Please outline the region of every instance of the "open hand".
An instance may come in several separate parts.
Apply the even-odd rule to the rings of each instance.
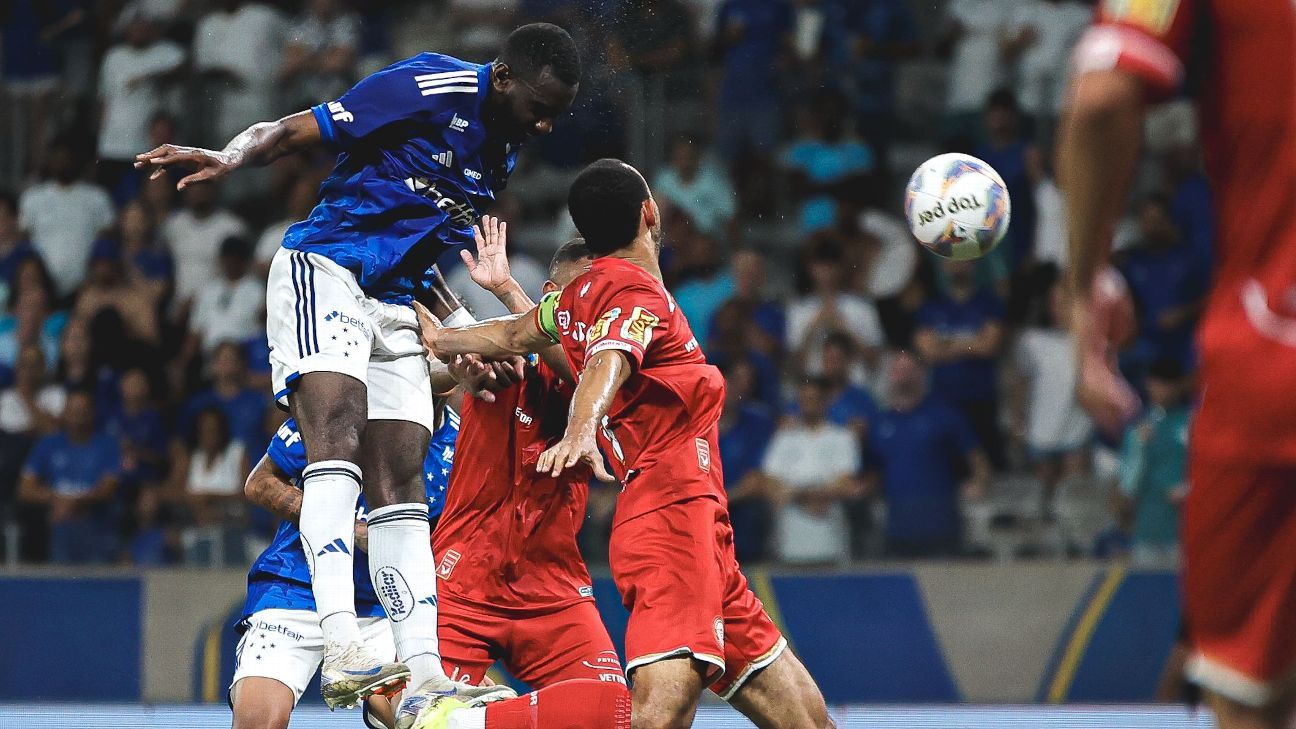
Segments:
[[[233,170],[236,166],[231,158],[223,152],[193,147],[164,144],[148,152],[136,156],[134,164],[135,169],[151,170],[148,179],[157,179],[165,173],[166,169],[174,165],[187,169],[193,169],[193,173],[181,179],[176,186],[179,191],[194,183],[215,179]]]
[[[466,250],[459,252],[471,279],[482,288],[493,293],[499,288],[512,281],[511,272],[506,253],[506,239],[507,223],[493,216],[484,216],[479,225],[472,228],[476,245],[476,258]]]
[[[568,436],[541,454],[537,463],[536,470],[540,473],[548,472],[552,477],[557,477],[566,469],[570,468],[583,461],[590,466],[596,479],[605,482],[614,482],[615,478],[609,473],[604,464],[602,455],[598,448],[594,436]]]

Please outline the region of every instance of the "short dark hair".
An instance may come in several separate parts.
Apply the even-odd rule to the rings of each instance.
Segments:
[[[585,258],[592,258],[593,255],[583,238],[578,237],[568,241],[558,248],[554,254],[549,265],[548,272],[550,279],[554,278],[559,268],[566,264],[575,262]]]
[[[548,23],[533,23],[516,28],[505,40],[499,60],[509,66],[517,76],[526,79],[535,79],[547,66],[558,80],[569,86],[574,86],[579,83],[581,75],[581,63],[578,50],[572,37],[561,27]]]
[[[1020,113],[1020,106],[1016,94],[1011,90],[1007,88],[998,88],[987,98],[986,109],[1001,109],[1015,113]]]
[[[642,203],[650,198],[650,191],[642,176],[631,166],[618,159],[605,158],[590,164],[577,177],[569,189],[568,203],[569,213],[574,224],[585,240],[589,249],[595,257],[607,255],[631,244],[638,234]]]

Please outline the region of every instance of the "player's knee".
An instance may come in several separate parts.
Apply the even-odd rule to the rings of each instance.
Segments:
[[[254,708],[247,708],[236,706],[233,718],[232,729],[287,729],[289,723],[292,707],[263,704]]]
[[[341,460],[356,461],[367,420],[367,399],[364,385],[353,378],[335,373],[320,372],[304,375],[292,400],[292,413],[307,443],[310,457],[314,460]]]
[[[645,700],[636,700],[633,705],[632,712],[631,729],[689,729],[692,725],[697,702],[689,701],[683,696],[658,694]]]

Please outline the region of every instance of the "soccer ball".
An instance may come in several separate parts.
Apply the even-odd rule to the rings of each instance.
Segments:
[[[923,246],[940,256],[962,260],[978,258],[992,251],[1005,235],[1010,221],[1010,201],[1006,186],[999,174],[986,162],[966,154],[949,153],[936,156],[921,164],[910,178],[906,189],[905,212],[912,233]]]

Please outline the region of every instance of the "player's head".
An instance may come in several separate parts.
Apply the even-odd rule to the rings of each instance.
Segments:
[[[593,256],[583,238],[575,238],[561,245],[551,260],[548,272],[548,279],[544,284],[543,292],[547,293],[564,288],[573,280],[590,269]]]
[[[521,142],[552,131],[556,119],[567,112],[576,96],[581,74],[580,57],[574,41],[566,31],[556,25],[545,23],[534,23],[519,27],[508,36],[491,72],[491,94],[483,111],[483,121],[492,132],[511,142]]]
[[[640,240],[647,240],[652,246],[654,255],[660,252],[661,238],[661,219],[660,212],[643,177],[635,168],[620,160],[608,158],[596,161],[585,168],[571,185],[568,200],[568,210],[574,223],[595,258],[605,256],[630,247]]]

